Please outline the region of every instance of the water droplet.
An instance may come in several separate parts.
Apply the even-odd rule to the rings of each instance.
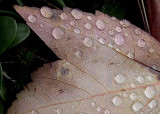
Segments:
[[[97,111],[100,112],[102,111],[102,108],[101,107],[97,107]]]
[[[131,59],[134,59],[135,56],[134,53],[128,53],[127,56],[128,57]]]
[[[123,96],[126,97],[128,96],[128,93],[124,92],[126,93],[123,93]]]
[[[73,9],[71,12],[72,16],[76,19],[80,19],[84,16],[83,15],[82,11],[81,11],[77,9]]]
[[[48,18],[52,17],[53,13],[52,9],[48,7],[44,6],[42,7],[41,7],[40,11],[42,15],[43,16],[47,18]]]
[[[116,51],[120,52],[120,49],[118,48],[116,48]]]
[[[28,21],[34,23],[37,21],[37,17],[33,15],[29,15],[28,17]]]
[[[92,17],[91,16],[87,16],[88,21],[89,20],[92,20]]]
[[[124,19],[120,21],[120,25],[122,25],[124,27],[129,27],[130,26],[130,22]]]
[[[42,24],[40,24],[40,27],[44,27],[44,25]]]
[[[153,76],[148,76],[148,80],[152,81],[154,78]]]
[[[75,22],[74,21],[70,21],[69,24],[73,26],[75,25]]]
[[[142,109],[143,105],[141,102],[137,101],[138,102],[134,102],[132,106],[132,109],[136,112],[140,111]]]
[[[154,108],[156,108],[158,105],[158,101],[159,100],[155,99],[153,100],[148,104],[151,109]]]
[[[78,51],[74,54],[79,58],[82,58],[83,56],[83,52],[82,51]]]
[[[113,16],[112,18],[111,16],[111,20],[113,20],[113,21],[117,19],[117,18]]]
[[[109,33],[109,35],[112,35],[110,36],[114,35],[114,31],[112,30],[110,30]]]
[[[62,114],[62,109],[59,108],[56,110],[57,114]]]
[[[155,65],[154,65],[151,67],[155,70],[158,70],[158,67]]]
[[[91,29],[92,27],[93,26],[89,23],[87,23],[83,26],[87,29]]]
[[[132,93],[128,96],[133,100],[134,100],[138,97],[136,93]]]
[[[112,100],[112,101],[115,106],[120,106],[122,104],[123,100],[120,96],[115,96]]]
[[[145,46],[146,42],[144,39],[139,39],[138,42],[138,46],[143,47]]]
[[[104,21],[100,20],[97,20],[96,23],[96,27],[100,30],[101,30],[105,29],[105,25]]]
[[[78,34],[80,33],[80,30],[78,29],[74,29],[74,32]]]
[[[84,45],[88,47],[92,47],[94,44],[94,43],[93,39],[92,39],[88,37],[87,36],[84,40]]]
[[[114,47],[113,44],[108,44],[109,47],[113,48]]]
[[[137,35],[141,35],[142,33],[140,29],[141,28],[135,28],[135,34]]]
[[[122,32],[122,28],[118,26],[119,27],[117,27],[114,29],[118,32]]]
[[[145,80],[144,77],[140,76],[139,75],[137,79],[139,83],[144,83]]]
[[[156,90],[154,86],[150,86],[146,87],[146,88],[144,92],[145,96],[148,98],[153,98],[155,96],[156,92]]]
[[[60,16],[60,17],[62,20],[66,20],[68,18],[66,13],[62,13]]]
[[[115,36],[115,43],[119,45],[123,45],[124,44],[124,40],[125,40],[123,35],[119,35],[119,34]]]
[[[106,43],[106,39],[101,37],[99,40],[99,41],[101,44],[105,44]]]
[[[154,53],[156,51],[152,48],[150,48],[149,51],[149,53]]]
[[[39,112],[35,110],[34,111],[33,109],[32,114],[39,114]]]
[[[98,38],[99,37],[96,33],[95,37]]]
[[[106,109],[104,112],[104,114],[111,114],[111,110],[110,109]]]
[[[95,101],[94,103],[93,101],[91,104],[92,107],[95,107],[96,105]]]
[[[59,27],[55,27],[57,28],[54,28],[52,32],[52,36],[56,39],[60,39],[63,38],[64,32],[65,31],[61,28]]]
[[[121,84],[125,82],[126,82],[126,77],[124,75],[120,74],[119,74],[114,78],[116,82],[116,83]]]
[[[137,85],[135,83],[131,83],[131,88],[135,88]]]
[[[76,108],[73,106],[71,106],[71,108]]]

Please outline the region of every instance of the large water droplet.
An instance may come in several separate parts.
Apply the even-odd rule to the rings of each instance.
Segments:
[[[59,39],[63,38],[64,32],[64,30],[62,28],[58,27],[54,28],[54,30],[52,31],[52,35],[55,39]]]
[[[151,109],[156,108],[158,105],[159,104],[157,99],[152,100],[149,104],[148,104]]]
[[[133,100],[134,100],[138,97],[136,93],[132,93],[128,96]]]
[[[139,39],[138,42],[138,46],[143,47],[145,46],[146,42],[144,39]]]
[[[122,104],[123,100],[120,96],[115,96],[112,100],[112,101],[115,106],[120,106]]]
[[[144,92],[145,96],[148,98],[153,98],[155,96],[156,92],[156,90],[154,86],[150,86],[146,87],[146,88]]]
[[[92,20],[92,16],[87,16],[88,21],[89,20]]]
[[[48,7],[44,6],[42,7],[41,7],[40,11],[42,15],[43,16],[47,18],[48,18],[52,17],[53,13],[52,9]]]
[[[126,82],[126,77],[124,75],[120,74],[119,74],[114,78],[115,80],[118,84],[122,84],[122,83]]]
[[[139,75],[137,79],[139,83],[144,83],[145,79],[144,77],[140,76]]]
[[[105,25],[104,21],[103,21],[99,19],[99,20],[96,21],[96,27],[100,30],[101,30],[105,29]]]
[[[141,35],[142,33],[143,32],[139,29],[141,28],[135,28],[135,34],[137,35]]]
[[[104,112],[104,114],[111,114],[111,110],[110,109],[106,109]]]
[[[34,110],[33,109],[32,114],[38,114],[40,113],[36,110]]]
[[[78,33],[82,32],[78,29],[74,29],[74,33],[80,34]]]
[[[119,27],[117,27],[114,29],[118,32],[122,32],[122,28],[118,26]]]
[[[137,101],[133,103],[132,108],[135,112],[137,112],[141,110],[143,106],[143,104],[141,102]]]
[[[156,51],[152,48],[150,48],[149,51],[149,53],[154,53]]]
[[[134,53],[128,53],[127,56],[128,57],[131,59],[134,59],[135,56]]]
[[[92,39],[88,37],[87,36],[84,40],[84,45],[88,47],[92,47],[94,44],[94,43],[93,39]]]
[[[37,21],[37,17],[33,15],[29,15],[28,17],[28,21],[34,23]]]
[[[101,37],[99,40],[99,41],[101,44],[105,44],[106,43],[106,39]]]
[[[124,27],[129,27],[130,26],[130,22],[124,19],[120,21],[120,25],[122,25]]]
[[[71,12],[72,16],[76,19],[80,19],[84,16],[83,15],[82,11],[81,11],[77,9],[73,9]]]
[[[82,58],[83,56],[83,52],[82,51],[78,51],[74,54],[79,58]]]
[[[87,23],[83,26],[87,29],[91,29],[92,27],[93,26],[89,23]]]
[[[123,45],[124,44],[124,40],[125,40],[123,35],[119,35],[119,34],[115,36],[115,43],[119,45]]]
[[[66,13],[62,13],[60,16],[61,19],[63,20],[67,20],[67,18],[68,18]]]

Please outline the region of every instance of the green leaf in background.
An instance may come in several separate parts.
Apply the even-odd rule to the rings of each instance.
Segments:
[[[3,114],[4,109],[2,101],[0,99],[0,114]]]
[[[65,7],[66,6],[64,2],[62,1],[64,0],[57,0],[58,3],[63,7]]]
[[[20,6],[24,6],[23,2],[21,1],[23,0],[16,0],[17,2]]]
[[[0,95],[2,99],[2,100],[6,101],[6,91],[3,79],[3,72],[2,74],[3,70],[2,72],[2,67],[0,63]]]
[[[123,7],[124,1],[125,0],[120,1],[112,0],[105,0],[104,5],[102,7],[102,12],[111,16],[113,16],[117,18],[118,19],[122,19],[125,14],[126,9],[124,5]]]
[[[17,26],[17,31],[16,35],[14,39],[8,48],[11,48],[18,44],[27,38],[30,32],[30,31],[29,27],[25,24],[21,23],[18,23]]]
[[[7,16],[0,16],[0,54],[4,52],[8,47],[14,39],[17,31],[17,24],[15,20],[15,19],[12,18]]]

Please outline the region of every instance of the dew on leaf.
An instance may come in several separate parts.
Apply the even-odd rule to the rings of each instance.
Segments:
[[[101,30],[105,29],[105,25],[104,21],[103,21],[99,19],[99,20],[96,21],[96,27],[100,30]]]
[[[53,13],[52,9],[48,7],[44,6],[42,7],[41,7],[40,11],[42,15],[43,16],[47,18],[48,18],[52,17]]]
[[[29,15],[28,17],[28,21],[32,23],[35,23],[37,21],[37,17],[33,15]]]
[[[84,16],[83,15],[82,11],[81,11],[77,9],[73,9],[71,12],[72,16],[76,19],[80,19]]]
[[[60,39],[63,38],[64,32],[65,31],[61,28],[59,27],[55,27],[57,28],[54,28],[52,32],[52,36],[56,39]]]

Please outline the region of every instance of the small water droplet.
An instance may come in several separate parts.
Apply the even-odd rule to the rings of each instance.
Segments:
[[[119,34],[115,36],[115,43],[119,45],[123,45],[124,43],[124,36],[123,35],[119,35]]]
[[[139,96],[135,93],[132,93],[128,96],[133,100],[134,100]]]
[[[120,96],[115,96],[112,100],[112,101],[115,106],[120,106],[122,104],[123,100]]]
[[[56,39],[60,39],[63,38],[64,32],[65,31],[61,28],[59,27],[55,27],[57,28],[54,28],[52,32],[52,36]]]
[[[101,44],[105,44],[106,43],[106,39],[101,37],[99,40],[99,41]]]
[[[103,110],[101,107],[97,107],[97,111],[100,112]]]
[[[154,65],[151,67],[155,70],[158,70],[158,67],[155,65]]]
[[[128,57],[131,59],[134,59],[135,56],[134,53],[128,53],[127,56]]]
[[[137,35],[141,35],[142,33],[143,32],[139,29],[141,28],[135,28],[135,34]]]
[[[112,30],[110,30],[109,33],[109,35],[112,35],[110,36],[114,35],[114,31]]]
[[[153,98],[155,96],[156,92],[156,90],[154,86],[150,86],[146,87],[146,88],[144,92],[145,96],[148,98]]]
[[[125,37],[129,37],[129,34],[128,33],[124,33]]]
[[[73,25],[74,27],[75,23],[74,21],[70,21],[69,23],[72,27]]]
[[[114,29],[118,32],[122,32],[122,28],[118,26],[119,27],[117,27]]]
[[[156,108],[158,105],[159,104],[157,99],[152,100],[149,104],[148,104],[151,109]]]
[[[84,16],[83,15],[82,11],[81,11],[77,9],[73,9],[71,12],[72,16],[76,19],[80,19]]]
[[[138,46],[143,47],[145,47],[146,41],[143,39],[139,39],[138,42]]]
[[[33,109],[32,114],[38,114],[40,113],[36,110],[34,110]]]
[[[89,20],[92,20],[92,17],[91,16],[87,16],[88,21]]]
[[[84,40],[84,45],[88,47],[93,47],[94,43],[93,39],[92,39],[88,37],[87,36]]]
[[[97,106],[96,105],[96,102],[92,102],[91,105],[93,107]]]
[[[71,106],[72,109],[76,107],[72,106]]]
[[[123,74],[119,74],[114,78],[116,82],[116,83],[121,84],[125,82],[126,82],[126,78]]]
[[[153,81],[154,77],[152,76],[148,76],[148,80]]]
[[[40,27],[44,27],[44,25],[42,24],[40,24]]]
[[[91,30],[92,26],[90,23],[86,23],[84,26],[85,28],[89,30],[90,28]]]
[[[149,53],[154,53],[156,51],[152,48],[150,48],[149,51]]]
[[[34,23],[37,21],[37,17],[33,15],[29,15],[28,17],[28,21]]]
[[[95,37],[98,38],[99,37],[96,33]]]
[[[124,19],[120,21],[120,25],[122,25],[124,27],[129,27],[130,26],[130,22]]]
[[[62,13],[60,16],[61,19],[63,20],[67,20],[67,18],[68,18],[66,13]]]
[[[81,32],[79,29],[74,29],[74,32],[78,34]]]
[[[83,52],[81,51],[76,51],[75,55],[79,58],[82,58],[83,56]]]
[[[106,109],[104,112],[104,114],[111,114],[111,110],[110,109]]]
[[[115,21],[116,19],[117,21],[117,18],[113,16],[112,18],[111,16],[111,20]]]
[[[120,52],[120,49],[118,48],[116,48],[116,51]]]
[[[105,25],[104,21],[103,21],[99,19],[99,20],[96,21],[96,27],[100,30],[101,30],[105,29]]]
[[[131,88],[135,88],[137,85],[138,84],[132,83],[131,84]]]
[[[43,16],[47,18],[48,18],[52,17],[53,13],[52,9],[48,7],[44,6],[42,7],[41,7],[40,11],[42,15]]]
[[[124,97],[128,97],[128,93],[124,92],[123,95]]]
[[[113,48],[114,47],[113,44],[108,44],[109,47]]]
[[[63,109],[59,108],[56,110],[57,114],[62,114],[62,110]]]
[[[145,80],[144,77],[140,76],[139,75],[137,79],[139,83],[144,83]]]
[[[137,101],[133,103],[132,108],[135,112],[137,112],[141,110],[143,106],[143,104],[141,102]]]

